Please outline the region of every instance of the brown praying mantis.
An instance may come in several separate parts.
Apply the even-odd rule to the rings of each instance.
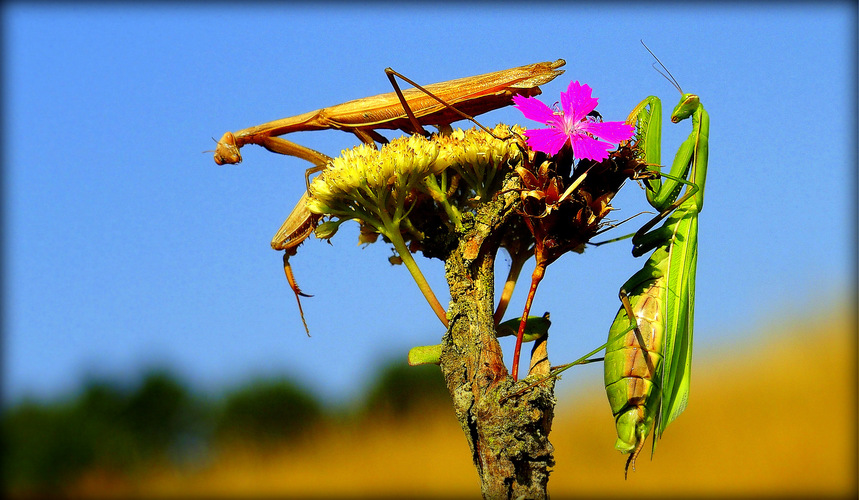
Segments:
[[[541,62],[490,73],[421,86],[388,67],[385,71],[395,91],[359,99],[251,127],[235,132],[226,132],[217,143],[213,158],[218,165],[242,162],[240,148],[247,144],[256,144],[276,153],[298,157],[315,165],[307,171],[306,176],[326,168],[331,158],[324,154],[279,137],[292,132],[335,129],[354,133],[365,144],[388,143],[378,130],[399,130],[413,134],[429,135],[423,126],[434,126],[441,130],[449,128],[450,124],[461,119],[471,120],[485,130],[472,117],[511,105],[514,94],[529,97],[541,94],[539,87],[563,73],[559,68],[566,63],[562,58],[552,62]],[[284,270],[290,286],[295,294],[304,327],[309,332],[301,307],[300,296],[308,296],[299,289],[289,262],[289,257],[295,254],[297,248],[315,229],[321,217],[310,212],[306,207],[309,195],[305,193],[272,239],[271,246],[277,250],[284,250]],[[446,312],[439,306],[434,308],[439,318],[447,328]],[[395,76],[415,87],[402,91],[396,82]]]

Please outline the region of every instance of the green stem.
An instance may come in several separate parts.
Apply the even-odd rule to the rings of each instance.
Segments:
[[[401,222],[401,226],[404,225],[407,232],[415,239],[419,241],[422,241],[424,237],[424,234],[416,228],[414,226],[408,218],[404,218]]]
[[[435,176],[431,175],[426,178],[423,187],[425,192],[443,207],[451,222],[453,222],[457,231],[462,231],[461,218],[461,213],[457,208],[449,203],[446,191],[446,183],[444,179],[440,185]],[[442,173],[443,179],[446,173]]]
[[[441,204],[449,218],[454,224],[457,231],[462,233],[463,229],[461,221],[461,214],[457,208],[449,203],[447,199],[444,199]]]
[[[398,232],[394,235],[388,235],[400,256],[404,264],[407,268],[432,309],[433,309],[444,326],[448,328],[448,321],[446,312],[439,302],[420,270],[412,256]]]
[[[386,212],[380,210],[379,214],[383,222],[385,234],[389,239],[398,253],[404,264],[407,268],[432,309],[446,328],[448,327],[448,321],[446,312],[439,302],[411,254],[406,245],[398,228],[399,224],[392,222]]]

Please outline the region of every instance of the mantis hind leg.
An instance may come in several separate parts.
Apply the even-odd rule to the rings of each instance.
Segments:
[[[641,349],[645,354],[644,358],[648,369],[652,375],[656,373],[655,367],[649,354],[649,350],[640,329],[637,318],[632,308],[628,293],[622,288],[619,293],[619,297],[623,307],[630,322],[630,327],[634,332],[637,341]]]
[[[376,147],[376,143],[383,144],[383,145],[389,143],[388,139],[376,131],[372,129],[359,129],[357,128],[351,131],[364,143],[371,146]]]
[[[385,71],[398,98],[413,127],[413,133],[418,133],[428,137],[429,134],[420,124],[407,102],[395,78],[398,77],[404,81],[437,101],[444,106],[458,114],[464,119],[470,121],[487,133],[494,136],[490,130],[480,123],[472,116],[465,113],[405,76],[389,67]],[[448,124],[439,124],[441,131],[441,127]]]

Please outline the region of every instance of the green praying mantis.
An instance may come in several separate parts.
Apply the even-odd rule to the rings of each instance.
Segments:
[[[682,96],[671,115],[672,124],[692,118],[692,131],[676,153],[669,175],[656,170],[651,178],[646,179],[648,202],[660,213],[633,235],[633,255],[637,257],[653,250],[643,267],[622,286],[620,293],[622,305],[610,329],[604,364],[606,391],[615,420],[618,437],[615,447],[624,453],[630,453],[625,469],[634,464],[647,436],[655,429],[652,450],[666,428],[686,407],[690,384],[697,248],[698,215],[702,209],[708,159],[709,117],[696,94],[683,93],[673,76],[671,80]],[[661,100],[652,96],[642,101],[632,112],[627,122],[637,124],[643,160],[650,165],[660,165],[661,116]],[[664,219],[665,223],[655,230],[654,225]]]
[[[642,268],[622,286],[619,295],[622,304],[610,328],[607,343],[573,362],[556,368],[550,375],[526,387],[523,391],[574,366],[600,360],[589,358],[605,347],[604,381],[618,436],[615,446],[619,451],[630,454],[625,469],[625,475],[643,448],[646,438],[655,429],[652,450],[668,425],[685,410],[690,384],[697,251],[698,215],[702,209],[708,159],[709,117],[697,95],[684,93],[672,75],[669,80],[682,95],[670,116],[673,124],[692,118],[692,131],[677,152],[669,173],[660,172],[660,153],[662,109],[659,98],[650,96],[637,105],[626,120],[637,127],[641,159],[648,164],[648,173],[640,178],[646,183],[648,202],[660,212],[632,235],[634,257],[653,251]],[[661,220],[666,220],[659,228],[653,229]],[[654,54],[656,61],[670,74]]]

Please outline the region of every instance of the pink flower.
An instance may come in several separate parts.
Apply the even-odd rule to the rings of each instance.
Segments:
[[[623,122],[600,122],[588,115],[597,107],[598,99],[591,97],[592,89],[587,85],[583,86],[577,81],[570,83],[567,92],[561,92],[562,111],[556,112],[535,98],[526,98],[518,95],[513,97],[515,107],[519,109],[526,118],[545,124],[550,128],[529,130],[525,132],[528,144],[533,149],[542,151],[551,156],[557,154],[569,140],[573,150],[574,158],[581,159],[587,158],[597,161],[601,161],[608,157],[608,152],[617,143],[630,139],[634,132],[634,127]]]

